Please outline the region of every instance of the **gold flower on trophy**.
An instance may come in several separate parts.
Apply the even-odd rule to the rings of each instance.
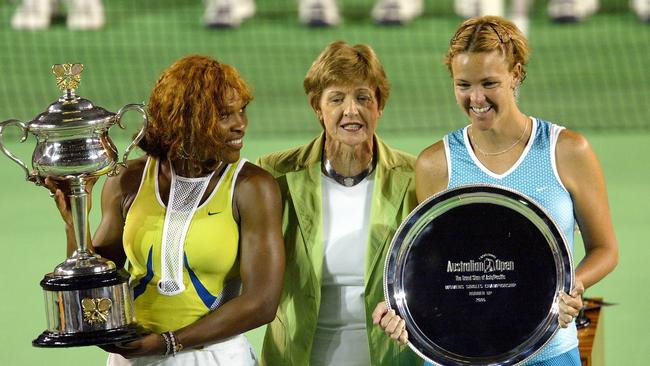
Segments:
[[[80,75],[84,68],[84,64],[71,64],[68,63],[64,64],[57,64],[52,66],[52,71],[56,77],[57,86],[63,91],[68,90],[72,90],[76,89],[80,81],[81,76]]]
[[[92,325],[98,323],[105,323],[108,318],[108,313],[112,305],[112,301],[107,298],[84,298],[82,301],[82,305],[84,320],[88,323]]]

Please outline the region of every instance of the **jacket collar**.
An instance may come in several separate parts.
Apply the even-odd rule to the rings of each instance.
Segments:
[[[316,164],[319,170],[322,157],[322,152],[324,147],[325,137],[324,132],[321,132],[317,137],[307,144],[300,148],[299,152],[294,164],[294,170],[301,170],[309,168]],[[389,170],[400,167],[409,167],[406,163],[395,154],[393,150],[376,135],[374,137],[375,147],[378,157],[377,161],[378,167],[381,166],[386,169]]]
[[[366,284],[370,279],[376,266],[381,265],[382,252],[389,243],[390,237],[395,228],[402,204],[412,178],[411,168],[408,163],[401,159],[380,139],[375,135],[375,141],[377,160],[375,183],[373,190],[370,223],[369,243],[366,255],[365,274]],[[321,163],[325,135],[322,133],[309,143],[301,148],[294,163],[294,171],[286,173],[288,187],[291,192],[298,221],[305,245],[307,254],[312,264],[318,283],[320,283],[322,272],[323,251],[322,244],[322,216]]]
[[[403,203],[409,187],[413,178],[413,174],[410,167],[401,169],[406,163],[397,159],[394,153],[383,142],[377,146],[379,157],[377,167],[372,206],[370,216],[370,228],[368,248],[366,253],[365,278],[367,283],[381,279],[374,279],[372,275],[380,275],[384,272],[375,270],[376,266],[383,266],[382,255],[390,244],[391,237],[400,221],[401,215],[400,210],[404,210]],[[379,165],[379,161],[384,162]]]

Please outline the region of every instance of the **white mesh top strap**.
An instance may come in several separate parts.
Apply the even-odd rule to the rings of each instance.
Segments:
[[[161,270],[162,268],[161,278],[158,284],[158,292],[164,295],[172,296],[182,292],[185,288],[183,282],[183,264],[184,242],[190,223],[198,205],[205,192],[214,172],[205,177],[193,178],[187,178],[176,175],[170,161],[171,173],[171,184],[162,237]]]

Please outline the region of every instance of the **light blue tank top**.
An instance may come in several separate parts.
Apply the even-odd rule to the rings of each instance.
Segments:
[[[547,211],[557,224],[566,239],[569,249],[573,254],[574,230],[575,223],[572,200],[569,193],[561,182],[556,168],[555,149],[558,137],[563,127],[532,117],[532,131],[531,136],[521,156],[509,170],[501,174],[496,174],[487,169],[478,159],[471,147],[467,133],[467,126],[450,133],[444,137],[445,151],[447,160],[449,181],[448,188],[469,184],[493,184],[510,188],[522,193],[535,201]],[[551,358],[577,347],[578,343],[575,322],[567,328],[560,329],[535,357],[531,358],[526,364],[537,362]]]

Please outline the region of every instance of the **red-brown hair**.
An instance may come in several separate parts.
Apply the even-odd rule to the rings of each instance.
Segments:
[[[193,55],[181,59],[173,64],[162,73],[153,90],[148,103],[149,121],[145,134],[139,145],[147,154],[160,159],[173,158],[179,156],[188,156],[193,160],[201,162],[218,159],[219,146],[223,143],[216,127],[222,114],[230,113],[227,106],[234,93],[241,99],[244,105],[252,99],[252,92],[235,68],[206,56]]]
[[[320,100],[323,90],[332,85],[345,85],[367,83],[370,87],[374,88],[379,110],[383,110],[390,93],[390,87],[384,69],[374,51],[368,46],[364,44],[359,44],[352,46],[342,41],[336,41],[329,44],[322,52],[313,63],[307,73],[303,83],[304,89],[308,96],[309,102],[313,108],[318,109]]]

